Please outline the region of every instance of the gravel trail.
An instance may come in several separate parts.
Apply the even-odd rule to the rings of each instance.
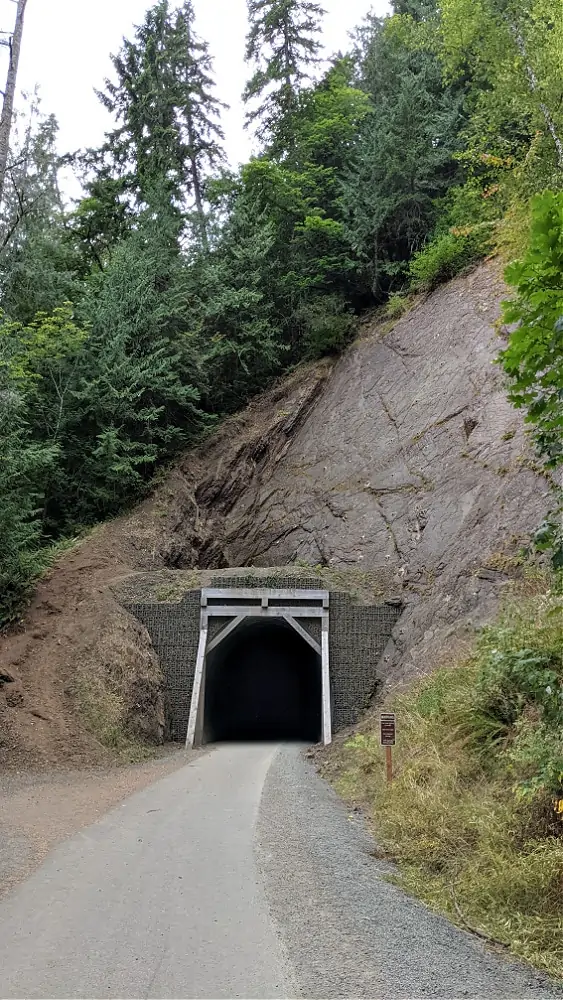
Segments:
[[[490,998],[551,998],[563,996],[563,992],[530,969],[487,949],[478,939],[460,930],[383,879],[393,867],[373,857],[374,843],[360,818],[350,815],[343,803],[294,748],[283,748],[276,754],[265,783],[257,829],[257,857],[269,904],[294,966],[303,997],[411,1000],[415,998],[469,998],[483,1000]]]
[[[40,771],[0,771],[0,897],[12,889],[40,865],[53,847],[99,819],[118,803],[197,757],[201,751],[189,751],[169,746],[157,758],[137,764],[91,769],[56,769]]]
[[[191,998],[195,1000],[288,998],[295,995],[290,966],[271,919],[256,868],[253,850],[254,831],[262,787],[275,750],[274,746],[220,746],[140,792],[52,852],[44,864],[14,892],[0,900],[0,996],[6,1000],[25,997],[29,1000],[78,1000],[90,998]]]
[[[0,997],[63,1000],[99,997],[192,1000],[300,998],[374,998],[390,1000],[437,998],[552,1000],[563,995],[531,971],[486,950],[480,944],[382,879],[390,868],[372,857],[373,842],[357,818],[350,820],[343,804],[303,757],[299,747],[220,745],[133,795],[94,824],[59,845],[26,881],[0,899]]]

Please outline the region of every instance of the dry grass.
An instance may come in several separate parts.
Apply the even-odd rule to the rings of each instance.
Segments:
[[[394,759],[395,779],[391,787],[386,784],[383,752],[379,745],[376,717],[364,722],[360,732],[335,748],[326,770],[343,797],[366,810],[381,849],[399,863],[401,886],[456,921],[506,945],[514,954],[556,977],[563,978],[563,823],[555,816],[551,793],[540,784],[530,794],[522,791],[531,775],[540,774],[545,754],[561,761],[563,783],[563,737],[557,729],[544,726],[538,711],[528,704],[515,725],[510,727],[482,707],[482,675],[493,647],[563,650],[563,616],[560,601],[551,594],[540,594],[536,593],[508,603],[495,627],[484,635],[476,655],[433,674],[407,691],[389,699],[385,707],[397,712],[399,740]]]
[[[117,607],[113,617],[94,650],[88,653],[76,671],[73,692],[84,723],[89,731],[103,747],[113,752],[122,761],[135,762],[150,758],[164,735],[163,681],[162,672],[147,635],[141,625]]]

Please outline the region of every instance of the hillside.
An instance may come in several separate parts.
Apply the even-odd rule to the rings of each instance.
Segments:
[[[401,593],[406,607],[382,667],[382,679],[395,682],[423,672],[472,636],[474,627],[495,613],[504,583],[518,570],[516,555],[546,509],[547,482],[535,471],[519,416],[506,399],[500,370],[491,364],[499,346],[495,325],[504,288],[493,265],[484,265],[419,301],[392,329],[378,322],[363,327],[361,336],[336,364],[328,361],[300,368],[225,424],[197,450],[187,453],[150,499],[130,514],[99,528],[64,556],[39,587],[24,622],[1,642],[1,764],[84,763],[106,758],[125,732],[135,739],[160,742],[165,730],[161,673],[146,632],[121,608],[111,590],[134,573],[156,571],[168,579],[172,571],[299,563],[368,575],[381,594]]]

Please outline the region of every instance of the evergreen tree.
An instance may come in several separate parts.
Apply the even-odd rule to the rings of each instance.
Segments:
[[[81,321],[91,330],[79,360],[73,392],[73,407],[66,422],[64,451],[65,483],[51,499],[50,516],[61,524],[89,523],[121,508],[128,499],[140,495],[153,474],[158,462],[168,458],[205,428],[205,417],[199,406],[200,387],[203,381],[200,346],[175,303],[182,263],[178,249],[178,219],[170,209],[167,190],[159,203],[153,191],[153,205],[141,213],[135,230],[112,253],[104,272],[97,274],[79,311]]]
[[[118,120],[121,126],[109,136],[103,152],[106,159],[113,162],[116,175],[122,178],[138,206],[151,205],[157,190],[160,199],[164,190],[178,214],[188,218],[193,206],[200,237],[206,242],[206,232],[204,184],[207,173],[217,167],[224,158],[221,143],[224,137],[218,118],[223,105],[213,93],[212,63],[207,44],[194,33],[194,12],[191,0],[187,0],[176,10],[171,10],[168,0],[162,0],[149,10],[133,41],[125,41],[121,51],[113,60],[117,81],[106,81],[106,91],[100,95],[103,104]]]
[[[21,345],[12,324],[3,323],[0,332],[0,464],[0,629],[15,616],[29,591],[30,585],[42,566],[40,551],[42,529],[41,512],[45,479],[56,457],[56,449],[41,442],[34,442],[30,436],[28,395],[32,382],[27,364],[21,356]]]
[[[319,62],[321,19],[325,12],[320,5],[310,0],[248,0],[250,28],[247,38],[246,61],[254,65],[255,71],[247,85],[243,97],[246,102],[253,102],[255,106],[247,115],[247,123],[258,123],[257,132],[260,138],[272,139],[278,135],[283,124],[288,127],[298,107],[298,95],[303,82],[309,78],[311,67]]]
[[[422,247],[435,225],[440,208],[440,201],[459,177],[460,169],[454,157],[461,145],[459,135],[464,122],[463,110],[464,94],[461,88],[444,84],[441,65],[428,42],[425,25],[408,18],[397,32],[390,30],[393,20],[384,24],[374,19],[371,23],[372,37],[363,36],[364,59],[359,71],[360,81],[372,99],[372,113],[367,119],[344,185],[343,200],[348,219],[347,228],[352,245],[363,265],[374,295],[379,298],[403,283],[411,256]]]
[[[54,116],[42,116],[38,97],[33,97],[26,110],[20,115],[13,134],[12,163],[7,172],[0,222],[0,301],[3,309],[11,318],[27,323],[39,311],[49,312],[73,296],[79,287],[77,272],[80,267],[79,257],[67,239],[65,211],[59,188],[59,174],[62,168],[72,166],[72,157],[60,157],[56,147],[58,125]]]

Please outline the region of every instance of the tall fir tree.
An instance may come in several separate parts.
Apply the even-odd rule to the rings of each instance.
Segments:
[[[119,127],[109,135],[103,153],[104,161],[113,163],[114,174],[122,179],[124,187],[139,208],[152,204],[155,196],[160,203],[166,189],[171,206],[179,215],[194,223],[193,228],[204,243],[207,239],[204,187],[206,176],[225,160],[222,145],[224,137],[219,118],[223,105],[215,95],[209,46],[194,31],[194,12],[191,0],[185,0],[177,10],[171,10],[169,0],[162,0],[146,13],[145,22],[137,30],[133,41],[125,40],[120,53],[113,58],[116,81],[106,81],[105,91],[99,94],[102,103],[118,121]],[[122,200],[116,191],[116,210]]]
[[[342,201],[348,217],[347,232],[353,248],[364,267],[364,273],[376,298],[381,298],[404,283],[410,259],[424,244],[435,224],[442,200],[461,173],[455,155],[460,147],[460,131],[464,123],[464,89],[444,83],[441,65],[428,39],[423,18],[414,19],[412,15],[404,19],[395,17],[385,22],[370,17],[358,40],[357,58],[361,59],[357,71],[359,82],[371,98],[372,111],[365,121],[362,135],[350,160]]]
[[[243,96],[244,101],[255,105],[247,114],[247,124],[257,124],[257,134],[262,139],[272,140],[278,136],[282,125],[287,126],[298,107],[298,95],[303,82],[310,78],[310,68],[319,62],[321,21],[325,12],[321,6],[311,0],[247,0],[250,28],[247,38],[246,59],[254,68],[254,72],[247,84]]]

